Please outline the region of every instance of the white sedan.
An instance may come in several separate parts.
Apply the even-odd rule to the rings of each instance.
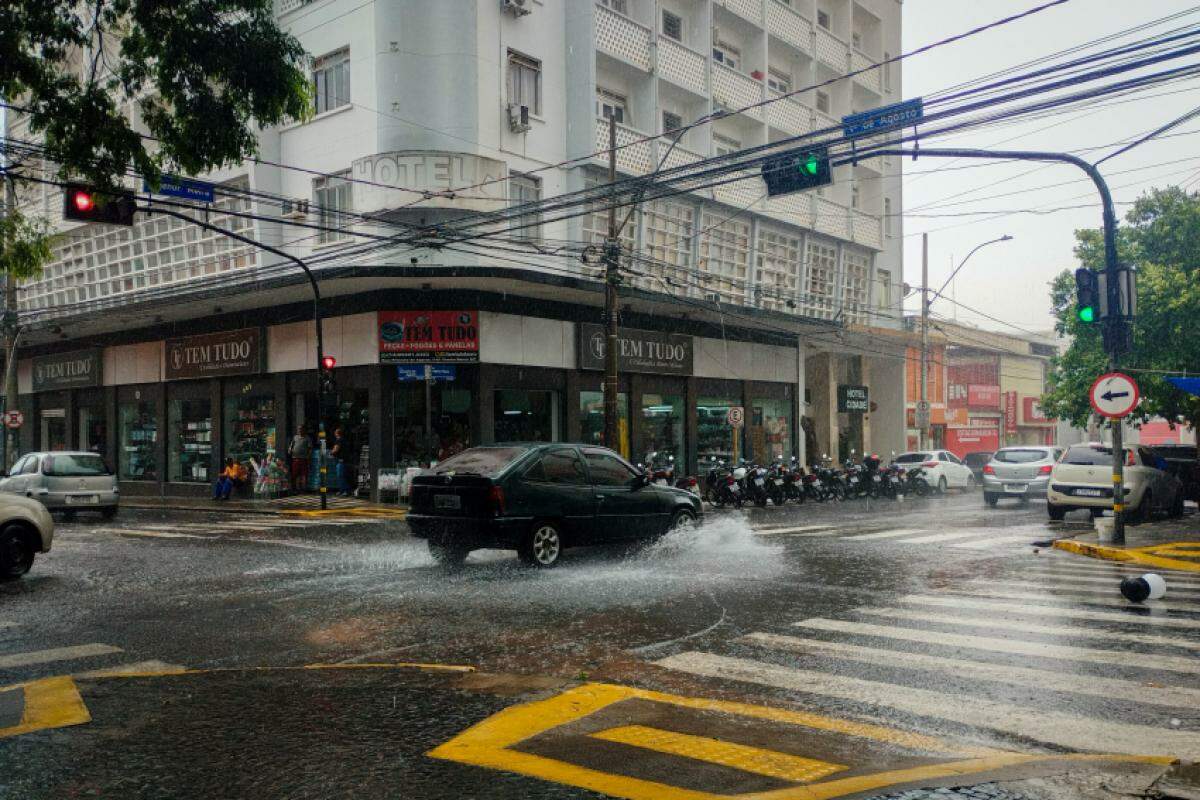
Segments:
[[[1068,511],[1087,509],[1096,515],[1113,506],[1112,461],[1112,447],[1094,443],[1071,446],[1053,467],[1047,489],[1047,511],[1051,520],[1061,520]],[[1143,521],[1158,511],[1176,519],[1183,514],[1183,487],[1179,480],[1158,467],[1160,459],[1145,447],[1126,447],[1123,473],[1126,514],[1133,521]]]
[[[926,481],[939,493],[943,493],[949,488],[973,489],[977,483],[972,470],[951,452],[943,450],[933,450],[931,451],[916,451],[904,453],[894,458],[893,463],[901,464],[910,469],[918,465],[924,468]]]
[[[53,540],[54,524],[49,512],[40,502],[19,496],[0,494],[0,581],[18,578],[28,572],[33,563],[35,554],[49,552]]]

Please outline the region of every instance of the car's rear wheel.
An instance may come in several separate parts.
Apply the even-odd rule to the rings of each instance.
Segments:
[[[35,555],[30,537],[18,525],[9,525],[0,532],[0,580],[9,580],[18,578],[27,573],[32,566]]]
[[[1140,523],[1148,521],[1151,517],[1152,513],[1152,495],[1151,491],[1147,489],[1143,494],[1139,503],[1134,509],[1126,511],[1126,520],[1132,523]]]
[[[451,542],[443,542],[430,539],[428,545],[430,555],[438,564],[446,566],[458,566],[464,563],[466,558],[470,554],[470,549],[462,545]]]
[[[947,480],[944,475],[938,478],[937,486],[937,490],[938,494],[945,494],[948,489],[948,484]]]
[[[522,561],[535,567],[546,568],[555,566],[560,560],[563,548],[563,540],[561,530],[557,523],[549,522],[538,522],[533,526],[518,550],[518,554]]]
[[[999,497],[997,494],[984,491],[984,497],[985,503],[989,506],[996,506],[998,502]]]
[[[1059,521],[1063,520],[1068,510],[1068,508],[1064,506],[1060,506],[1047,501],[1047,509],[1048,515],[1051,520]]]

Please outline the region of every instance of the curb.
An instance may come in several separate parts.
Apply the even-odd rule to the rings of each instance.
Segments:
[[[1154,546],[1143,548],[1122,548],[1082,542],[1072,539],[1059,539],[1054,542],[1054,548],[1091,558],[1135,564],[1163,569],[1200,573],[1200,563],[1192,562],[1155,555],[1152,551],[1159,550],[1166,546]]]
[[[279,506],[273,507],[232,507],[227,505],[189,504],[173,503],[169,505],[155,502],[140,502],[136,500],[121,500],[121,507],[126,509],[169,511],[184,511],[223,514],[246,514],[287,517],[361,516],[366,517],[403,519],[407,514],[407,508],[364,506],[339,507],[333,506],[327,509]]]

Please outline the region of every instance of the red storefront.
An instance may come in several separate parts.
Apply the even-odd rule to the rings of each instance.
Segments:
[[[948,409],[945,448],[961,458],[968,453],[982,451],[995,451],[1000,445],[1002,397],[999,384],[999,360],[991,356],[976,356],[958,360],[947,366],[948,397],[947,402]]]
[[[971,452],[987,451],[992,452],[998,449],[1000,445],[998,418],[973,418],[966,427],[948,427],[946,433],[945,448],[960,458]]]

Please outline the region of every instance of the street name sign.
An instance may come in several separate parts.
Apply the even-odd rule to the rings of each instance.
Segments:
[[[914,123],[923,118],[923,102],[921,98],[916,98],[842,117],[843,135],[847,137],[853,137]]]
[[[1140,392],[1134,379],[1122,373],[1112,372],[1100,376],[1093,384],[1089,393],[1090,402],[1093,409],[1098,415],[1112,419],[1123,418],[1132,412],[1140,398]]]
[[[163,175],[158,190],[153,190],[147,181],[143,183],[143,191],[165,196],[175,197],[205,203],[213,203],[215,199],[215,190],[213,184],[201,181],[167,175]]]

